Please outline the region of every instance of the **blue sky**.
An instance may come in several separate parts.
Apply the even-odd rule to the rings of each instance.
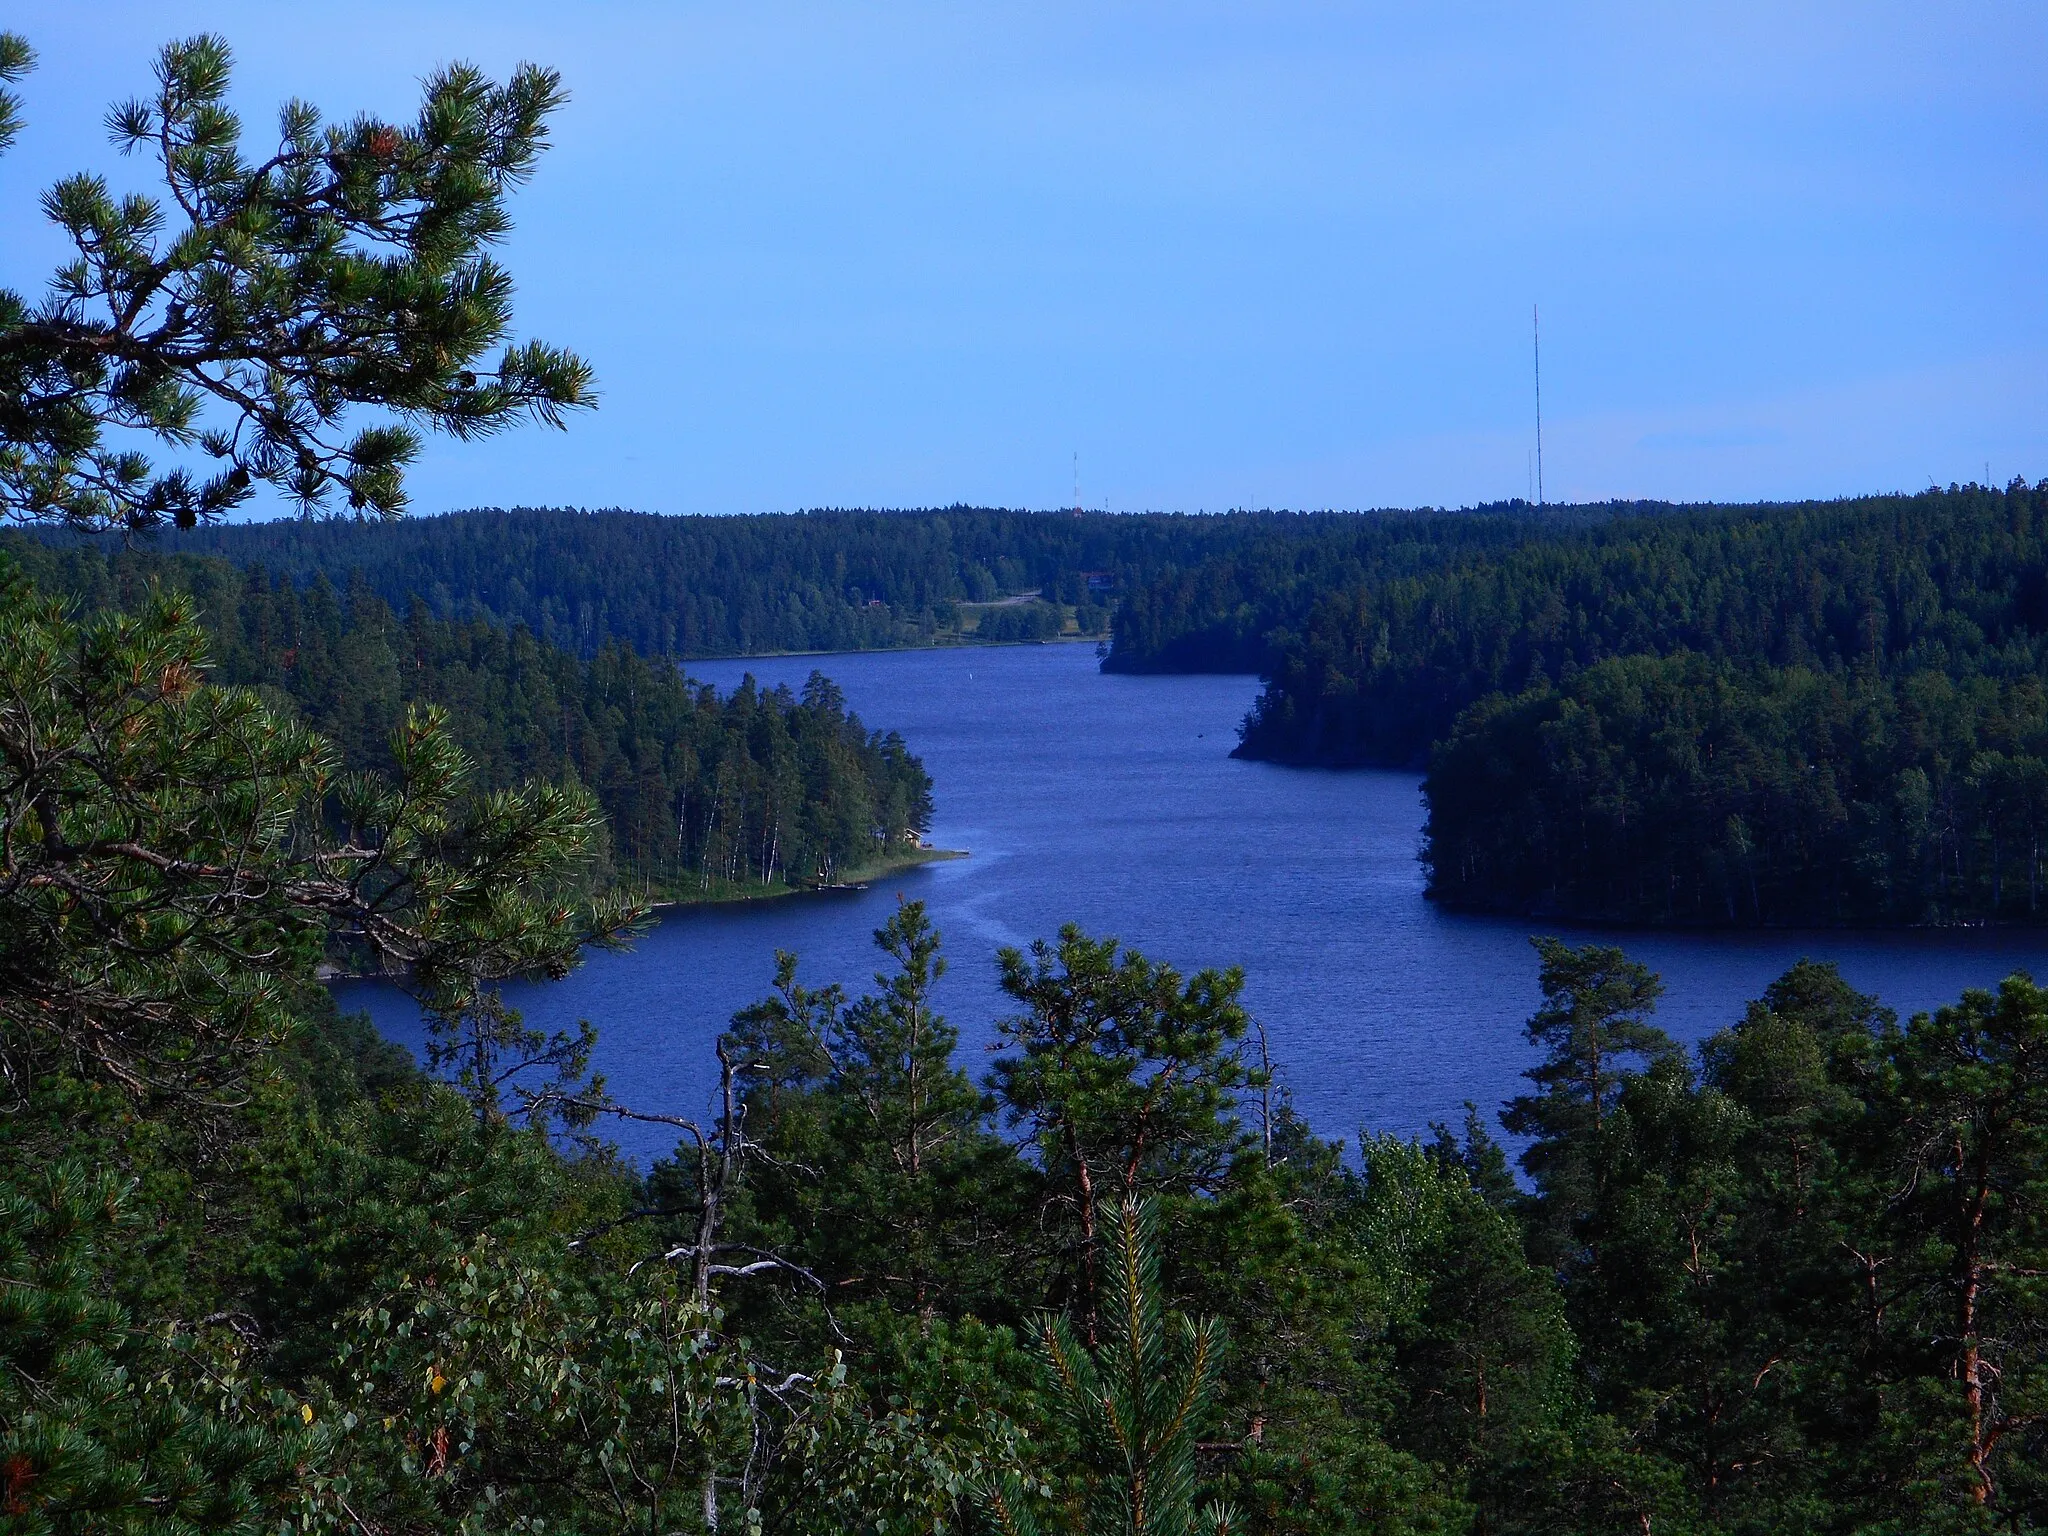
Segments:
[[[570,428],[432,448],[412,478],[417,509],[534,502],[708,513],[845,505],[1064,504],[1078,452],[1083,501],[1120,510],[1466,504],[1524,493],[1532,444],[1529,307],[1542,305],[1546,484],[1551,499],[1806,497],[2048,471],[2048,9],[2036,3],[1600,5],[1070,4],[380,4],[17,3],[6,18],[40,49],[23,138],[0,163],[0,283],[36,288],[61,252],[35,212],[35,192],[64,171],[92,167],[139,187],[148,168],[108,149],[99,122],[108,101],[145,89],[157,44],[202,29],[228,36],[251,139],[268,141],[278,101],[300,94],[335,114],[409,115],[421,74],[456,58],[502,73],[523,58],[558,66],[573,93],[553,150],[515,204],[520,330],[578,348],[596,365],[604,404]]]

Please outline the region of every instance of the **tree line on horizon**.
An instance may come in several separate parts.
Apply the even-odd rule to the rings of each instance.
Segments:
[[[436,616],[523,623],[539,637],[584,655],[615,639],[646,655],[682,658],[906,647],[976,638],[957,609],[1033,593],[1077,617],[1083,634],[1109,629],[1109,609],[1149,598],[1153,579],[1199,572],[1210,583],[1219,561],[1265,600],[1295,586],[1306,572],[1344,576],[1425,568],[1439,551],[1520,541],[1543,529],[1581,525],[1659,504],[1539,509],[1515,501],[1461,511],[1149,513],[1054,512],[964,507],[906,510],[821,509],[791,514],[668,516],[620,509],[484,508],[373,524],[291,519],[156,531],[157,546],[168,552],[217,556],[307,583],[316,572],[344,588],[355,573],[396,608],[420,596]],[[1260,627],[1256,602],[1229,616],[1227,637],[1187,634],[1190,605],[1180,597],[1147,623],[1166,650],[1154,656],[1128,622],[1113,669],[1258,671]],[[1043,638],[1030,624],[1006,639]]]
[[[165,550],[216,555],[306,583],[318,572],[339,588],[355,574],[397,608],[419,596],[436,616],[523,624],[541,639],[587,656],[613,640],[649,657],[702,658],[769,653],[897,648],[980,638],[1047,639],[1042,615],[985,610],[978,631],[963,625],[959,607],[1033,593],[1077,618],[1084,634],[1106,630],[1112,594],[1140,574],[1258,537],[1257,529],[1306,527],[1331,521],[1330,515],[1244,514],[1213,518],[1024,512],[954,506],[924,511],[821,510],[789,515],[684,516],[563,508],[478,509],[367,527],[293,521],[218,526],[160,536]]]

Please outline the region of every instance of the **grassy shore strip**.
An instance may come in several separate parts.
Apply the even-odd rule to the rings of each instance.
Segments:
[[[828,886],[793,886],[779,879],[765,886],[758,882],[732,882],[714,879],[707,887],[660,888],[646,892],[641,899],[650,910],[659,911],[683,907],[734,904],[824,894],[863,887],[910,868],[969,857],[968,851],[929,848],[910,850],[843,873],[841,878]],[[329,961],[316,966],[316,979],[325,982],[390,978],[383,971],[352,971]]]
[[[826,893],[867,885],[903,870],[970,856],[965,850],[922,848],[902,852],[853,869],[843,870],[832,884],[822,886],[792,885],[778,878],[773,882],[711,880],[705,883],[655,888],[646,893],[645,902],[654,911],[686,906],[730,904]]]

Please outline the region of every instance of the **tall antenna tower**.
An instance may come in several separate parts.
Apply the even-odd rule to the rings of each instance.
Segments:
[[[1537,503],[1540,509],[1544,504],[1542,457],[1542,433],[1540,367],[1540,322],[1537,307],[1532,304],[1532,338],[1534,366],[1536,425],[1536,445],[1535,456]]]
[[[1078,472],[1078,451],[1075,449],[1073,456],[1073,478],[1074,484],[1073,507],[1073,515],[1077,517],[1081,516],[1083,511],[1081,500]]]

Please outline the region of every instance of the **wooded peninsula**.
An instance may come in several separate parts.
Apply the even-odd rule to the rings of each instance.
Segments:
[[[203,620],[211,679],[248,690],[318,731],[353,767],[392,770],[394,736],[411,710],[439,708],[482,790],[502,792],[530,779],[588,788],[602,810],[608,836],[583,873],[598,888],[620,886],[655,902],[753,898],[844,882],[923,861],[932,810],[932,781],[898,734],[867,731],[830,680],[815,672],[800,694],[743,683],[725,696],[611,639],[585,659],[485,618],[436,619],[416,597],[402,619],[356,575],[338,592],[317,572],[306,586],[216,559],[13,541],[7,546],[42,591],[64,594],[80,614],[139,611],[160,592],[189,596]]]

